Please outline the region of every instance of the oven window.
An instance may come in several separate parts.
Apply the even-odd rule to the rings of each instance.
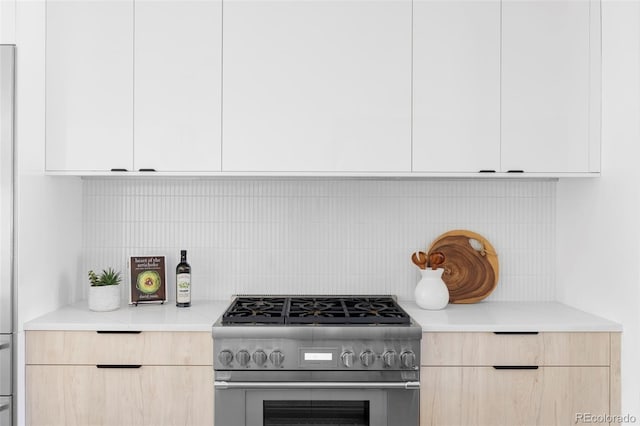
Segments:
[[[293,425],[316,426],[369,426],[369,401],[320,401],[316,400],[310,401],[291,400],[263,401],[263,411],[264,415],[263,422],[264,426],[289,426]]]

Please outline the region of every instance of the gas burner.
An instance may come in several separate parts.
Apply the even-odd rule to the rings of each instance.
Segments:
[[[360,312],[360,316],[369,315],[380,316],[379,312],[389,308],[385,305],[380,303],[360,302],[362,303],[357,303],[354,307],[359,310],[365,311],[361,313]]]
[[[267,301],[261,300],[254,301],[245,303],[241,303],[241,308],[251,311],[251,315],[261,315],[272,316],[268,311],[273,310],[275,306],[273,303]]]
[[[333,317],[334,315],[330,313],[325,312],[322,310],[314,309],[310,309],[312,310],[307,310],[304,312],[300,313],[300,316],[313,316],[318,317],[320,316]]]
[[[311,312],[313,312],[317,315],[322,315],[323,311],[326,311],[335,307],[335,303],[331,302],[325,302],[315,300],[311,301],[307,301],[298,303],[300,309]],[[296,302],[292,301],[292,305]]]
[[[387,313],[384,311],[390,311],[394,309],[393,307],[395,304],[391,305],[385,300],[373,299],[375,300],[370,300],[366,299],[368,300],[363,300],[354,304],[353,308],[359,316],[383,316]]]

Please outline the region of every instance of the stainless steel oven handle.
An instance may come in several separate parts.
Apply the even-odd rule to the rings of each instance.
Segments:
[[[218,390],[233,389],[402,389],[411,390],[420,388],[420,384],[418,381],[396,382],[238,382],[214,381],[214,388]]]

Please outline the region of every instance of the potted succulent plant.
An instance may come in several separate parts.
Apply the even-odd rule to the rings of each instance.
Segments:
[[[92,270],[88,271],[89,280],[91,284],[89,290],[88,299],[89,309],[93,311],[111,311],[120,308],[120,286],[121,278],[120,273],[111,268],[109,268],[98,275]]]

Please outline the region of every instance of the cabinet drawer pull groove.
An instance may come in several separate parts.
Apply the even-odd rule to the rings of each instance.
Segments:
[[[110,369],[137,369],[141,368],[141,365],[125,364],[97,364],[96,366],[97,368]]]
[[[538,335],[539,333],[540,332],[534,331],[524,331],[520,332],[516,331],[512,331],[510,332],[494,332],[494,334],[499,335]]]
[[[129,171],[125,168],[113,168],[112,167],[111,172],[126,172]]]
[[[494,173],[497,171],[490,169],[483,169],[478,172],[480,173]]]
[[[499,366],[493,366],[494,369],[499,370],[536,370],[540,367],[538,366],[532,366],[528,365],[520,366],[506,366],[503,365]]]
[[[507,173],[524,173],[524,170],[508,170]]]
[[[139,334],[143,331],[127,330],[101,330],[96,332],[99,334]]]
[[[156,172],[156,169],[152,168],[140,168],[139,171],[142,172]]]

